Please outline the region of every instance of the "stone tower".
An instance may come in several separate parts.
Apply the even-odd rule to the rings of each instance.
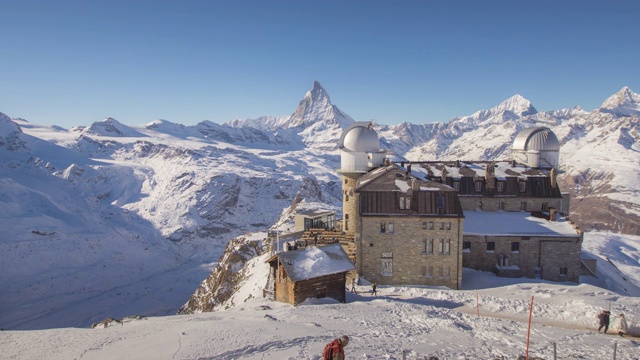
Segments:
[[[348,234],[355,234],[355,229],[357,210],[357,203],[354,188],[359,177],[373,169],[383,165],[385,158],[385,152],[380,146],[380,142],[371,122],[355,122],[344,129],[338,144],[341,154],[341,167],[338,172],[342,174],[343,204],[343,231]]]

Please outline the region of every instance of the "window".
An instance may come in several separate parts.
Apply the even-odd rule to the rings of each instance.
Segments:
[[[399,200],[399,208],[402,209],[411,209],[411,197],[409,196],[404,195],[400,195]]]
[[[523,193],[527,191],[526,190],[527,185],[526,180],[522,180],[518,182],[519,188],[519,192]]]
[[[445,224],[446,223],[442,222],[440,224],[440,230],[444,230]]]
[[[450,278],[450,266],[449,268],[448,266],[444,268],[444,277],[446,278]]]
[[[471,242],[469,241],[463,241],[463,253],[470,253],[471,249]]]
[[[349,195],[347,194],[345,194],[345,201],[348,202],[349,200]]]
[[[387,227],[387,231],[389,234],[393,234],[394,232],[394,227],[393,223],[388,223]]]
[[[441,239],[439,243],[438,252],[439,255],[443,255],[444,253],[444,243],[445,243],[444,239]]]
[[[422,227],[423,229],[427,229],[427,222],[425,221],[422,222]]]
[[[443,268],[442,266],[438,266],[438,276],[439,278],[443,278],[444,277],[444,273]]]
[[[434,230],[434,222],[430,221],[432,222],[429,222],[429,230]]]
[[[504,211],[504,203],[505,202],[501,201],[499,203],[499,209],[500,211]]]
[[[446,228],[447,230],[451,230],[451,222],[447,222],[446,224]]]
[[[482,192],[482,181],[476,181],[475,184],[475,192]]]
[[[421,277],[426,277],[427,272],[426,267],[427,266],[422,266],[421,269]]]
[[[322,288],[316,289],[316,298],[325,298],[326,296],[326,287]]]
[[[345,214],[345,220],[349,220],[349,214]]]
[[[426,253],[429,254],[433,254],[433,239],[428,239],[426,246],[427,244]]]
[[[497,192],[499,193],[503,193],[504,191],[505,186],[505,182],[503,181],[498,181],[496,182]]]
[[[526,202],[521,202],[520,210],[522,211],[526,211],[527,209]]]
[[[549,207],[548,202],[542,202],[542,211],[548,211],[549,209]]]
[[[386,224],[385,222],[381,222],[380,227],[380,231],[381,233],[385,233],[386,231]]]
[[[446,206],[446,199],[444,194],[438,194],[438,198],[437,209],[440,210],[445,210]]]
[[[346,184],[348,183],[348,179],[345,178],[344,181],[345,185]]]
[[[453,185],[454,190],[459,191],[460,191],[460,181],[455,181],[454,180]]]
[[[486,251],[489,252],[494,252],[495,250],[495,242],[487,242],[486,245]]]
[[[443,240],[444,242],[444,254],[446,255],[450,255],[450,239],[446,239],[448,240]]]
[[[512,253],[516,253],[519,252],[519,242],[512,242],[511,245],[511,251]]]
[[[560,275],[563,276],[567,276],[568,274],[568,268],[566,267],[560,267]]]
[[[432,278],[433,276],[433,266],[431,265],[430,264],[427,268],[427,276],[428,278]]]
[[[423,242],[422,247],[423,245],[422,254],[427,254],[427,239],[423,239],[422,242]]]

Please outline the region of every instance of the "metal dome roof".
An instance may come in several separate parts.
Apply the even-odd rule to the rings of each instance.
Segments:
[[[380,150],[380,142],[376,131],[372,129],[372,123],[368,122],[356,122],[347,127],[342,134],[339,141],[339,148],[355,152],[374,152]]]
[[[513,144],[513,150],[530,151],[530,150],[547,151],[560,151],[560,144],[555,134],[550,129],[543,127],[534,127],[532,128],[524,128],[515,138]]]

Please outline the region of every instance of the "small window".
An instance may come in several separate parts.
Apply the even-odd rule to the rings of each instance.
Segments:
[[[399,198],[399,208],[402,209],[407,209],[405,210],[411,209],[411,197],[409,196],[401,195]]]
[[[429,222],[429,230],[434,230],[434,222],[430,221],[432,222]]]
[[[393,234],[394,232],[394,227],[393,223],[388,223],[387,227],[387,231],[389,234]]]
[[[442,222],[440,224],[440,230],[444,230],[445,226],[445,224],[446,223]]]
[[[542,202],[542,209],[540,210],[544,211],[548,211],[549,209],[549,207],[548,202]]]
[[[475,184],[475,192],[479,193],[482,192],[482,188],[483,186],[482,181],[476,181]]]
[[[451,222],[447,222],[446,224],[446,228],[447,230],[451,230]]]
[[[497,192],[499,193],[503,193],[504,191],[505,186],[505,182],[503,181],[498,181],[496,182]]]
[[[380,232],[382,233],[386,233],[386,224],[385,222],[381,222],[380,227]]]
[[[486,251],[489,252],[494,252],[495,250],[495,242],[487,242],[486,245]]]
[[[504,205],[505,205],[503,201],[500,201],[499,204],[499,209],[500,211],[504,211]]]
[[[349,200],[349,195],[347,194],[345,194],[345,201],[348,202]]]
[[[347,184],[348,183],[348,179],[345,178],[344,180],[344,184]]]
[[[424,266],[421,266],[421,275],[422,277],[426,277],[427,271],[426,266],[422,265]]]
[[[560,267],[560,275],[563,276],[567,276],[568,274],[568,268],[566,267]]]
[[[469,241],[463,241],[463,252],[466,253],[470,253],[471,249],[471,242]]]
[[[448,240],[443,240],[444,242],[444,254],[446,255],[450,255],[450,239],[446,239]]]
[[[520,210],[523,211],[527,211],[527,203],[525,202],[521,202],[521,205]]]
[[[444,253],[445,240],[443,239],[441,239],[439,243],[438,252],[439,255],[443,255]]]
[[[422,254],[427,254],[427,239],[423,239],[422,242]]]
[[[349,220],[349,214],[345,214],[345,220]]]
[[[512,242],[511,245],[511,252],[519,252],[519,242]]]
[[[422,222],[422,227],[423,229],[427,229],[427,222],[425,221]]]
[[[526,192],[527,185],[526,180],[520,180],[518,186],[519,184],[519,192],[523,193]]]
[[[433,266],[431,265],[430,264],[427,268],[427,276],[428,278],[432,278],[433,276]]]
[[[427,242],[427,246],[426,253],[429,254],[433,254],[433,247],[434,249],[433,239],[429,239]]]

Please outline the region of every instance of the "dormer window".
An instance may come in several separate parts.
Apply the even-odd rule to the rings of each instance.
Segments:
[[[519,192],[523,193],[526,192],[527,184],[526,180],[520,180],[518,184],[519,186]]]
[[[402,209],[406,210],[411,209],[411,196],[405,195],[400,195],[399,198],[399,208]]]
[[[478,192],[482,192],[482,181],[475,181],[475,192],[480,193]]]

